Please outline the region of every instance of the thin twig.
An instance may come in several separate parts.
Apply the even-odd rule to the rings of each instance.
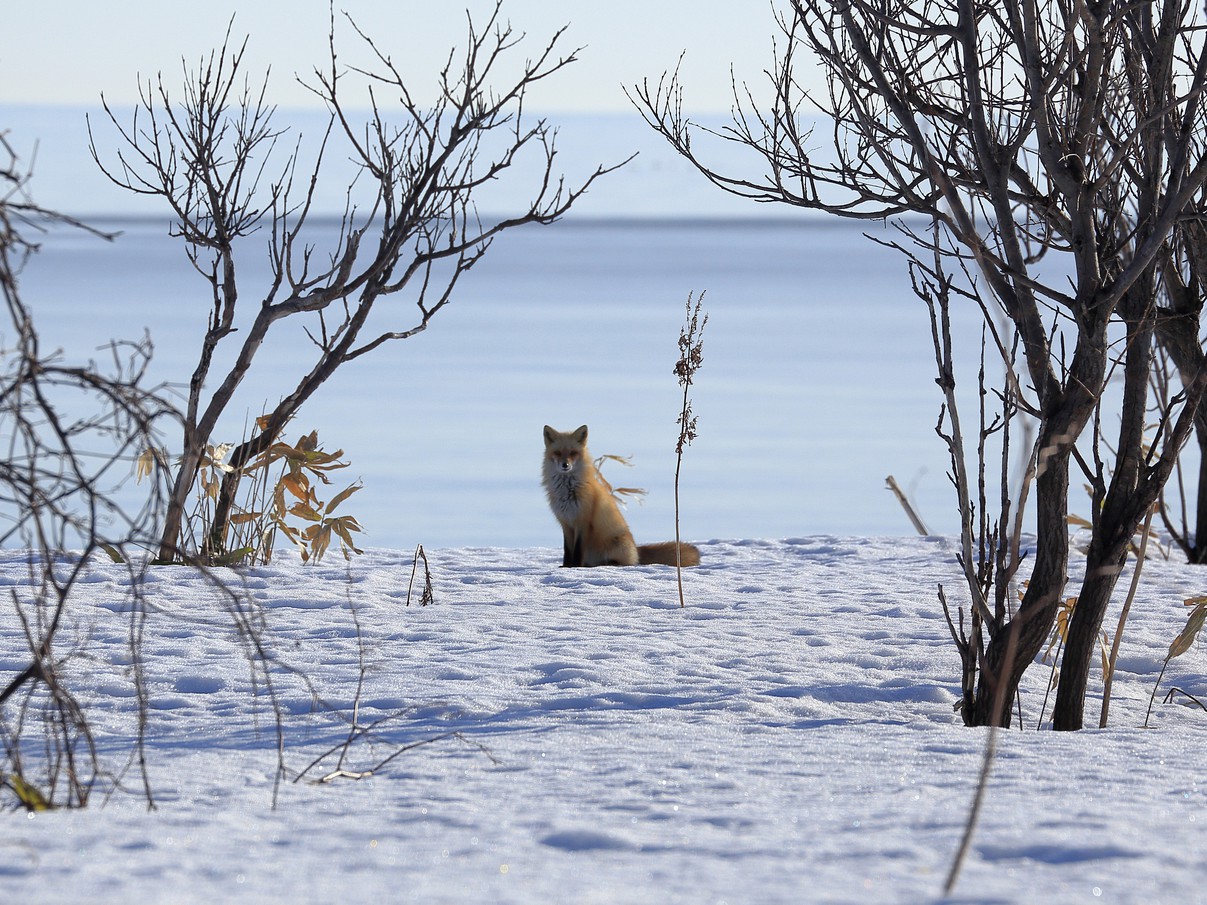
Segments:
[[[886,478],[886,485],[896,498],[919,535],[924,536],[930,536],[930,532],[893,476],[889,474]]]
[[[962,837],[944,885],[944,894],[949,895],[953,892],[974,837],[986,795],[997,748],[997,735],[1001,730],[1002,717],[1005,711],[1008,684],[1005,680],[1007,671],[1011,668],[1021,624],[1026,617],[1021,616],[1012,622],[1008,630],[1005,658],[998,675],[994,678],[995,684],[991,718],[983,754],[977,785]]]
[[[1099,724],[1099,728],[1106,728],[1107,724],[1113,681],[1118,654],[1125,625],[1136,594],[1144,562],[1153,519],[1158,507],[1155,503],[1150,509],[1144,523],[1139,550],[1136,555],[1134,570],[1126,599],[1119,617],[1116,633],[1112,645],[1104,678],[1103,697]]]
[[[423,547],[420,543],[416,549],[413,561],[413,566],[408,587],[405,606],[410,606],[411,597],[419,560],[422,559],[424,564],[424,584],[420,600],[420,606],[426,606],[434,602],[434,595],[431,574],[428,561]]]

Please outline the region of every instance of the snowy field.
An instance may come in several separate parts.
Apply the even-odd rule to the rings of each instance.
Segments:
[[[894,473],[937,534],[956,529],[943,449],[933,432],[939,402],[925,310],[910,294],[902,260],[846,227],[724,202],[630,121],[565,124],[566,161],[571,174],[643,151],[561,225],[502,237],[428,334],[360,361],[313,399],[296,428],[344,449],[366,488],[345,506],[367,527],[367,555],[303,567],[287,552],[270,565],[230,575],[263,624],[282,721],[286,774],[279,785],[272,699],[262,692],[217,593],[189,569],[152,569],[145,653],[150,674],[149,767],[157,808],[148,814],[132,769],[118,792],[83,811],[0,818],[0,894],[5,902],[146,902],[685,903],[936,902],[961,836],[988,734],[964,728],[955,712],[959,663],[935,596],[938,582],[959,599],[952,540],[888,537],[911,529],[883,482]],[[1207,902],[1201,826],[1207,817],[1201,772],[1207,712],[1160,700],[1169,686],[1207,695],[1202,642],[1169,666],[1148,731],[1141,728],[1162,660],[1207,572],[1152,558],[1124,638],[1107,731],[1038,732],[1049,668],[1036,664],[1023,685],[1024,732],[1003,733],[982,822],[952,902]],[[112,245],[72,233],[50,233],[21,284],[47,346],[82,361],[110,339],[153,332],[157,379],[183,382],[195,361],[205,295],[159,216],[108,190],[87,158],[81,111],[16,110],[8,118],[14,135],[38,141],[38,200],[122,231]],[[591,426],[592,452],[634,456],[622,478],[651,492],[627,513],[639,543],[673,536],[672,482],[679,392],[671,373],[686,295],[706,289],[710,320],[694,395],[701,435],[684,459],[684,537],[702,542],[704,565],[686,574],[688,607],[679,609],[671,569],[560,570],[560,537],[539,488],[540,426]],[[125,765],[136,730],[129,666],[127,580],[117,565],[93,565],[61,637],[108,765]],[[298,367],[298,333],[266,348],[219,440],[233,440]],[[361,726],[379,721],[372,741],[353,746],[344,767],[363,771],[399,753],[369,778],[311,784],[335,759],[306,768],[344,740],[357,701]],[[405,606],[415,544],[426,546],[435,582],[435,604]],[[24,668],[20,631],[7,604],[0,617],[0,677]],[[0,590],[20,592],[27,571],[19,552],[0,551]],[[956,341],[975,350],[980,334],[964,319]]]
[[[1185,617],[1184,598],[1203,591],[1203,571],[1153,558],[1125,635],[1107,731],[1036,732],[1048,670],[1033,666],[1022,693],[1026,730],[1003,733],[983,816],[954,898],[940,894],[965,822],[987,735],[962,727],[955,712],[958,662],[935,598],[935,583],[960,588],[948,540],[814,536],[780,541],[704,542],[702,567],[685,573],[687,607],[678,608],[673,569],[561,570],[555,549],[430,549],[436,602],[406,607],[411,556],[384,550],[304,568],[290,555],[231,576],[262,619],[283,726],[287,774],[273,809],[276,751],[270,701],[252,694],[250,670],[214,591],[188,568],[153,568],[145,650],[152,698],[148,755],[157,810],[147,813],[133,769],[121,792],[83,811],[7,815],[0,823],[0,888],[10,902],[250,902],[581,903],[1030,902],[1192,903],[1207,900],[1202,834],[1207,808],[1201,767],[1207,715],[1192,705],[1156,703],[1150,730],[1141,729],[1161,660]],[[124,763],[134,731],[127,651],[126,574],[106,562],[89,570],[63,641],[77,648],[73,666],[107,762]],[[318,785],[291,779],[345,738],[364,664],[358,721],[378,724],[372,745],[354,745],[343,766],[362,771],[417,741],[369,778]],[[1207,694],[1201,643],[1172,663],[1161,686]],[[23,666],[13,620],[4,620],[0,673]],[[0,558],[0,582],[20,586],[26,566],[11,551]],[[310,776],[335,767],[330,756]]]

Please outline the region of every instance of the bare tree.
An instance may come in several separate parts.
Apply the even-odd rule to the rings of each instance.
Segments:
[[[180,416],[168,385],[146,386],[151,342],[109,344],[110,361],[71,365],[62,351],[44,352],[30,308],[21,298],[19,276],[38,248],[35,236],[57,225],[98,231],[34,202],[28,190],[30,175],[0,132],[0,371],[0,436],[5,444],[0,461],[0,546],[20,546],[27,573],[6,586],[1,603],[12,616],[5,623],[11,666],[0,671],[0,791],[30,810],[87,805],[95,793],[108,794],[124,786],[128,773],[138,773],[148,807],[155,807],[146,742],[151,732],[149,677],[156,665],[144,653],[144,643],[165,620],[233,638],[232,651],[246,659],[252,694],[269,715],[277,762],[273,799],[287,773],[284,719],[277,683],[296,683],[327,714],[339,717],[342,709],[325,701],[310,674],[275,651],[264,611],[239,587],[226,584],[220,574],[203,568],[198,574],[211,584],[214,606],[173,608],[170,601],[148,599],[146,576],[155,563],[142,552],[157,545],[166,475],[133,487],[137,469],[164,467],[143,452],[162,443],[165,424],[177,425]],[[106,686],[125,682],[133,706],[117,708],[130,720],[130,734],[102,739],[94,737],[90,699],[96,695],[95,676],[104,673]],[[88,606],[96,572],[119,568],[126,599],[116,608]],[[98,662],[87,649],[97,627],[110,634],[124,620],[127,652],[114,663]]]
[[[961,710],[967,721],[974,716],[980,665],[984,658],[986,633],[995,634],[1007,622],[1016,573],[1022,561],[1021,540],[1026,497],[1033,476],[1032,457],[1025,466],[1021,481],[1012,472],[1012,445],[1015,423],[1019,414],[1014,387],[1008,385],[992,392],[987,388],[987,357],[996,357],[1005,344],[996,333],[991,348],[989,323],[983,325],[977,379],[977,426],[974,443],[965,433],[958,388],[951,318],[952,297],[962,295],[953,278],[943,270],[944,258],[936,243],[927,262],[911,246],[893,245],[908,257],[913,291],[928,307],[937,373],[936,382],[945,397],[935,429],[948,449],[951,465],[950,477],[956,493],[960,524],[960,548],[957,556],[971,600],[965,621],[965,608],[957,606],[958,620],[953,618],[944,587],[940,584],[937,592],[952,637],[961,658]],[[990,465],[995,456],[1000,463],[995,477]],[[1013,358],[1018,343],[1010,342],[1010,353]],[[1010,702],[1002,698],[996,706],[1008,707]]]
[[[1157,323],[1158,357],[1154,376],[1157,404],[1167,401],[1174,391],[1171,387],[1171,371],[1182,389],[1192,385],[1195,377],[1204,367],[1205,354],[1200,340],[1204,302],[1207,298],[1207,201],[1201,196],[1190,207],[1167,247],[1160,277],[1164,316]],[[1192,564],[1207,564],[1207,406],[1200,406],[1195,423],[1195,434],[1198,457],[1193,500],[1187,500],[1183,489],[1172,499],[1164,498],[1160,513],[1165,527]]]
[[[1093,644],[1134,532],[1159,495],[1192,428],[1207,381],[1207,368],[1186,374],[1185,390],[1161,416],[1156,441],[1143,443],[1152,338],[1162,315],[1156,293],[1168,243],[1207,181],[1207,162],[1199,154],[1206,122],[1201,103],[1207,68],[1195,7],[1190,2],[1081,4],[1059,0],[1016,0],[981,6],[967,0],[850,1],[793,0],[779,21],[785,41],[769,70],[772,98],[761,106],[752,91],[735,86],[734,123],[721,131],[702,129],[685,118],[677,73],[638,87],[633,98],[652,126],[716,185],[736,195],[862,219],[898,218],[916,245],[970,270],[966,292],[1004,315],[1018,333],[1023,371],[1015,373],[1005,347],[999,351],[1020,410],[1037,421],[1035,475],[1036,542],[1029,585],[1014,617],[990,631],[969,723],[1010,722],[1008,702],[1050,631],[1067,582],[1069,469],[1076,463],[1094,489],[1093,536],[1061,674],[1054,725],[1079,729]],[[1125,375],[1119,434],[1110,468],[1096,443],[1090,464],[1076,446],[1097,411],[1112,365]],[[723,174],[707,164],[708,139],[731,141],[753,153],[752,173]],[[826,76],[825,92],[811,93],[801,78],[819,62]],[[820,112],[826,139],[810,130]]]
[[[147,543],[154,531],[154,516],[160,507],[156,499],[122,494],[139,451],[159,441],[158,425],[175,414],[164,387],[146,387],[146,369],[152,352],[149,341],[111,345],[111,365],[68,365],[60,353],[43,353],[31,312],[20,296],[19,275],[37,246],[30,236],[55,225],[83,226],[71,218],[39,206],[28,192],[29,175],[4,135],[0,133],[0,292],[4,305],[4,346],[0,348],[0,433],[5,445],[0,461],[0,545],[18,544],[28,550],[28,580],[6,591],[6,601],[23,636],[28,663],[0,683],[0,779],[27,808],[85,805],[98,777],[111,774],[102,765],[86,713],[67,676],[70,657],[59,637],[69,622],[69,604],[79,596],[78,582],[93,555],[103,549],[112,553]],[[138,634],[145,611],[137,602],[130,607],[131,669],[140,727],[147,712]],[[135,575],[129,584],[136,598],[141,584]],[[135,741],[141,764],[142,730]]]
[[[501,19],[498,4],[481,30],[470,20],[465,49],[451,52],[437,79],[435,101],[425,101],[408,85],[388,54],[348,20],[370,62],[366,67],[345,67],[336,54],[336,21],[332,14],[329,64],[315,71],[309,87],[330,110],[329,124],[312,169],[302,177],[299,144],[283,152],[284,132],[273,125],[274,110],[267,100],[267,76],[257,86],[243,75],[244,47],[227,42],[187,78],[182,100],[175,100],[161,78],[142,87],[140,108],[126,127],[109,106],[105,108],[124,145],[115,163],[106,163],[93,134],[92,153],[111,180],[129,190],[165,200],[173,212],[172,234],[183,239],[191,263],[208,284],[212,307],[185,405],[182,462],[174,478],[160,544],[161,558],[180,557],[183,513],[207,444],[266,337],[281,321],[302,319],[313,348],[313,363],[232,452],[204,555],[220,554],[241,467],[265,450],[311,395],[343,365],[391,341],[414,337],[451,299],[458,280],[485,254],[498,234],[526,224],[549,224],[565,214],[595,180],[613,168],[600,167],[573,187],[556,174],[555,129],[544,119],[532,119],[523,109],[529,89],[575,61],[577,51],[558,56],[563,29],[509,77],[502,73],[523,38]],[[335,247],[322,255],[308,242],[316,188],[335,147],[357,166]],[[530,202],[512,216],[488,221],[478,214],[478,198],[498,180],[530,178]],[[259,229],[267,229],[270,278],[257,287],[245,269],[240,241]],[[380,300],[406,292],[415,306],[409,324],[396,309],[384,328],[371,319]],[[210,373],[218,348],[235,343],[232,366],[223,374]],[[349,101],[345,82],[360,78],[366,91]],[[352,109],[366,101],[371,110],[367,123],[357,122]],[[246,315],[241,298],[255,296]]]

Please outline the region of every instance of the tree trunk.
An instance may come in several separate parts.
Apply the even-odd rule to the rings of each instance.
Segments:
[[[1153,360],[1153,319],[1148,315],[1153,288],[1150,280],[1142,278],[1120,306],[1129,322],[1127,330],[1128,353],[1124,365],[1124,389],[1114,471],[1108,488],[1101,499],[1096,492],[1093,536],[1087,556],[1086,571],[1067,632],[1052,723],[1057,730],[1079,730],[1082,726],[1089,671],[1094,663],[1101,626],[1113,592],[1126,561],[1129,545],[1160,487],[1145,479],[1145,432],[1150,371]]]
[[[168,498],[165,518],[160,537],[158,560],[162,562],[175,562],[180,560],[183,548],[183,541],[181,534],[184,527],[184,515],[188,500],[188,496],[195,483],[200,459],[195,444],[191,445],[186,442],[185,447],[186,451],[176,475]]]
[[[1190,564],[1201,565],[1207,563],[1207,407],[1200,406],[1195,421],[1195,438],[1199,460],[1197,472],[1197,488],[1195,496],[1193,513],[1188,512],[1184,514],[1186,520],[1193,520],[1193,535],[1175,538],[1181,541],[1181,547]]]
[[[1196,497],[1194,539],[1188,539],[1186,553],[1191,564],[1203,565],[1207,560],[1207,410],[1201,407],[1196,423],[1196,436],[1199,458],[1198,480]]]
[[[1087,560],[1087,571],[1068,629],[1053,714],[1053,729],[1077,731],[1083,727],[1085,699],[1087,693],[1089,672],[1094,660],[1101,626],[1112,595],[1127,558],[1129,534],[1109,545],[1110,549],[1102,551],[1096,543]]]
[[[1166,266],[1165,285],[1169,294],[1172,312],[1158,319],[1156,325],[1156,338],[1173,363],[1178,373],[1183,389],[1187,389],[1207,364],[1207,358],[1199,341],[1202,300],[1197,292],[1193,292],[1183,283],[1177,267]],[[1199,456],[1198,481],[1193,513],[1184,513],[1186,521],[1193,519],[1194,531],[1193,536],[1179,536],[1178,539],[1190,563],[1203,565],[1207,560],[1207,409],[1200,407],[1195,419],[1195,434]],[[1195,280],[1192,285],[1199,286]]]
[[[224,472],[220,481],[218,494],[214,505],[213,520],[202,552],[205,557],[220,557],[227,552],[227,537],[238,488],[243,476],[245,466],[255,457],[268,450],[278,438],[288,420],[280,417],[278,412],[274,412],[266,427],[233,449],[226,460],[232,471]]]
[[[1008,727],[1011,722],[1011,704],[1025,669],[1040,651],[1048,636],[1067,582],[1068,536],[1066,519],[1069,476],[1070,448],[1062,444],[1057,448],[1054,442],[1047,442],[1040,449],[1057,449],[1044,460],[1036,480],[1037,539],[1033,571],[1018,612],[1011,620],[996,631],[987,646],[985,660],[969,725],[997,725]]]

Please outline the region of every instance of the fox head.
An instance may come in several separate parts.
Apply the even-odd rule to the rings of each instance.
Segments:
[[[547,464],[555,471],[565,473],[573,472],[587,456],[586,444],[588,429],[586,424],[571,432],[560,432],[547,425],[543,428]]]

